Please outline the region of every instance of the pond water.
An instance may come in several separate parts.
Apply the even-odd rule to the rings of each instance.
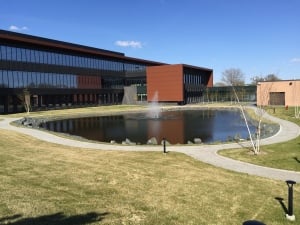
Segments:
[[[189,141],[194,142],[195,138],[200,138],[203,143],[224,142],[231,140],[234,138],[248,139],[249,135],[243,118],[239,110],[182,110],[178,111],[165,111],[156,116],[150,116],[146,113],[133,113],[121,115],[106,116],[85,118],[79,118],[47,122],[42,126],[46,129],[57,132],[61,132],[82,137],[91,140],[103,142],[109,142],[114,141],[120,144],[127,139],[138,144],[147,144],[148,140],[154,137],[159,144],[163,138],[172,144],[187,144]],[[255,133],[255,124],[250,124],[251,133]]]

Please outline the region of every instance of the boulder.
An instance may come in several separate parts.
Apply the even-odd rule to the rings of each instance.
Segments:
[[[201,144],[202,142],[203,141],[199,138],[194,138],[194,143],[197,144]]]
[[[124,145],[136,145],[136,143],[135,142],[131,142],[127,137],[124,142],[123,140],[122,143]]]
[[[149,145],[157,145],[158,143],[156,138],[155,137],[153,137],[151,138],[147,141],[148,146]]]

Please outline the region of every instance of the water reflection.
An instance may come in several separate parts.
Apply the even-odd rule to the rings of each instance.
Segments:
[[[228,141],[228,139],[235,137],[246,139],[249,137],[246,127],[239,110],[187,110],[183,111],[176,111],[162,112],[159,118],[148,117],[146,113],[97,117],[71,119],[48,122],[43,127],[52,131],[61,132],[83,137],[87,139],[105,142],[109,142],[113,140],[120,143],[127,138],[133,142],[142,144],[146,144],[150,138],[155,137],[159,144],[164,137],[172,144],[180,143],[185,145],[189,140],[193,142],[194,138],[200,138],[205,143],[209,143],[219,141]],[[256,130],[253,125],[249,127],[253,133]]]

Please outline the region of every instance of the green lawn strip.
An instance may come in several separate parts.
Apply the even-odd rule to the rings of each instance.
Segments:
[[[29,114],[25,113],[21,113],[13,114],[6,115],[6,117],[35,117],[40,118],[38,117],[47,118],[62,118],[81,117],[95,115],[95,116],[100,115],[107,115],[116,113],[121,112],[135,112],[141,110],[146,109],[146,106],[142,105],[111,105],[113,106],[109,106],[87,107],[82,108],[64,109],[50,110],[44,111],[30,112]]]
[[[299,152],[300,144],[300,137],[287,142],[276,144],[261,146],[261,153],[258,155],[254,155],[247,149],[237,149],[225,150],[219,151],[219,154],[224,156],[243,161],[259,165],[281,169],[296,171],[300,171],[300,150]],[[276,107],[274,112],[273,108],[268,108],[267,112],[274,116],[293,122],[300,125],[300,119],[295,118],[294,113],[294,107],[289,107],[287,111],[284,107]]]
[[[1,115],[4,117],[13,117],[17,118],[22,117],[30,117],[55,118],[68,118],[89,116],[106,115],[120,113],[141,112],[141,111],[149,109],[149,106],[145,104],[146,105],[112,105],[106,106],[88,107],[78,108],[66,109],[62,109],[42,111],[30,112],[29,114],[25,113],[21,113],[5,115]],[[235,104],[233,105],[229,103],[215,103],[213,104],[197,104],[184,106],[168,105],[162,105],[160,106],[162,110],[175,109],[186,109],[201,108],[205,109],[212,108],[226,108],[239,107]]]
[[[214,167],[200,162],[182,154],[172,152],[166,155],[156,152],[137,152],[103,151],[74,148],[43,142],[28,136],[8,131],[0,130],[0,163],[1,167],[0,174],[1,179],[0,188],[0,222],[6,224],[143,224],[147,225],[158,224],[241,224],[247,220],[254,219],[262,221],[267,224],[287,224],[284,211],[275,197],[282,197],[287,206],[287,185],[283,182],[232,172]],[[300,203],[297,199],[300,193],[300,189],[296,184],[295,191],[294,214],[300,216]]]

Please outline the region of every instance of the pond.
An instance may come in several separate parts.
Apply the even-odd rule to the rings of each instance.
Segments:
[[[204,143],[222,142],[231,141],[234,139],[248,139],[249,136],[245,122],[239,110],[208,110],[191,110],[165,111],[156,116],[150,116],[146,113],[133,113],[121,115],[104,116],[84,118],[78,118],[46,122],[43,127],[51,131],[60,132],[82,137],[86,139],[103,142],[112,142],[121,143],[125,140],[139,144],[147,144],[153,137],[159,144],[164,137],[170,144],[182,144],[193,143],[200,140]],[[263,136],[270,136],[277,130],[272,128],[267,132],[263,132]],[[253,123],[249,123],[250,127],[251,133],[255,133],[256,127]]]

